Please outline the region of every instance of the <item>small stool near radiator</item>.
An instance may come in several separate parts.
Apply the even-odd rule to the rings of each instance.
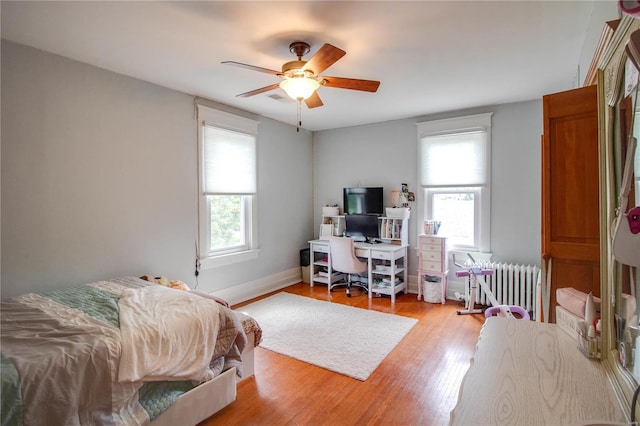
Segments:
[[[530,315],[526,310],[519,306],[511,305],[512,306],[507,306],[509,310],[512,314],[516,314],[519,315],[520,319],[526,320],[530,320]],[[493,306],[485,309],[485,318],[489,318],[493,316],[501,316],[502,306]]]

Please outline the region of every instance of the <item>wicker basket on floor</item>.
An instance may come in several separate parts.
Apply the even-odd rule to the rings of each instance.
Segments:
[[[424,280],[424,301],[432,303],[441,303],[442,299],[442,290],[441,283],[439,277],[430,277]]]

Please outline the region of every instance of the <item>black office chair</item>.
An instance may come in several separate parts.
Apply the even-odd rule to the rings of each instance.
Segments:
[[[368,270],[368,263],[360,260],[356,257],[353,240],[353,238],[329,236],[331,266],[333,270],[347,274],[347,279],[346,283],[336,283],[331,285],[329,290],[332,291],[334,287],[346,285],[346,293],[347,297],[351,297],[350,289],[352,285],[361,288],[366,294],[368,291],[368,285],[358,282],[352,282],[351,274],[358,274]]]

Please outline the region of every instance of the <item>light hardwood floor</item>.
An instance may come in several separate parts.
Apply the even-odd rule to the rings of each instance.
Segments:
[[[236,401],[205,421],[199,426],[232,425],[437,425],[448,424],[450,411],[455,406],[461,381],[468,368],[484,318],[481,314],[460,316],[455,312],[463,305],[450,300],[444,305],[418,301],[415,294],[398,295],[395,305],[391,306],[390,297],[368,297],[357,290],[352,290],[353,298],[347,298],[343,289],[336,289],[328,296],[326,286],[312,287],[302,282],[281,290],[291,293],[342,304],[415,318],[420,320],[365,382],[361,381],[258,347],[255,355],[255,376],[238,384]],[[258,298],[233,307],[237,308]]]

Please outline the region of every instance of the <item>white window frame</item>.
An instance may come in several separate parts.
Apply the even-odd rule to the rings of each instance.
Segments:
[[[482,212],[483,187],[478,186],[474,187],[424,187],[423,192],[425,205],[424,210],[425,217],[429,220],[433,218],[433,197],[438,194],[465,193],[474,193],[474,234],[473,238],[476,244],[470,245],[450,244],[450,248],[463,251],[480,251],[480,245],[476,243],[481,240],[481,232],[482,226],[481,222]]]
[[[256,168],[255,172],[257,180],[257,147],[258,121],[217,110],[198,103],[197,107],[198,123],[197,129],[198,143],[198,240],[199,256],[202,268],[208,269],[245,261],[257,258],[259,254],[258,244],[257,209],[257,181],[256,185],[256,192],[251,194],[240,194],[244,216],[242,220],[242,227],[245,243],[241,245],[219,249],[210,249],[211,216],[210,204],[204,191],[204,127],[209,126],[253,136],[256,140]]]
[[[417,162],[418,180],[424,200],[418,203],[417,217],[425,220],[432,220],[433,198],[434,194],[466,192],[474,192],[474,245],[449,245],[450,250],[477,252],[490,252],[490,228],[491,222],[490,213],[491,197],[491,119],[493,112],[475,115],[423,122],[417,123],[418,131],[417,139],[418,151]],[[465,133],[480,130],[486,132],[485,172],[486,176],[484,185],[466,185],[454,186],[450,185],[434,186],[424,185],[422,181],[422,139],[426,137],[452,134]],[[422,223],[418,222],[418,234],[423,232]]]

